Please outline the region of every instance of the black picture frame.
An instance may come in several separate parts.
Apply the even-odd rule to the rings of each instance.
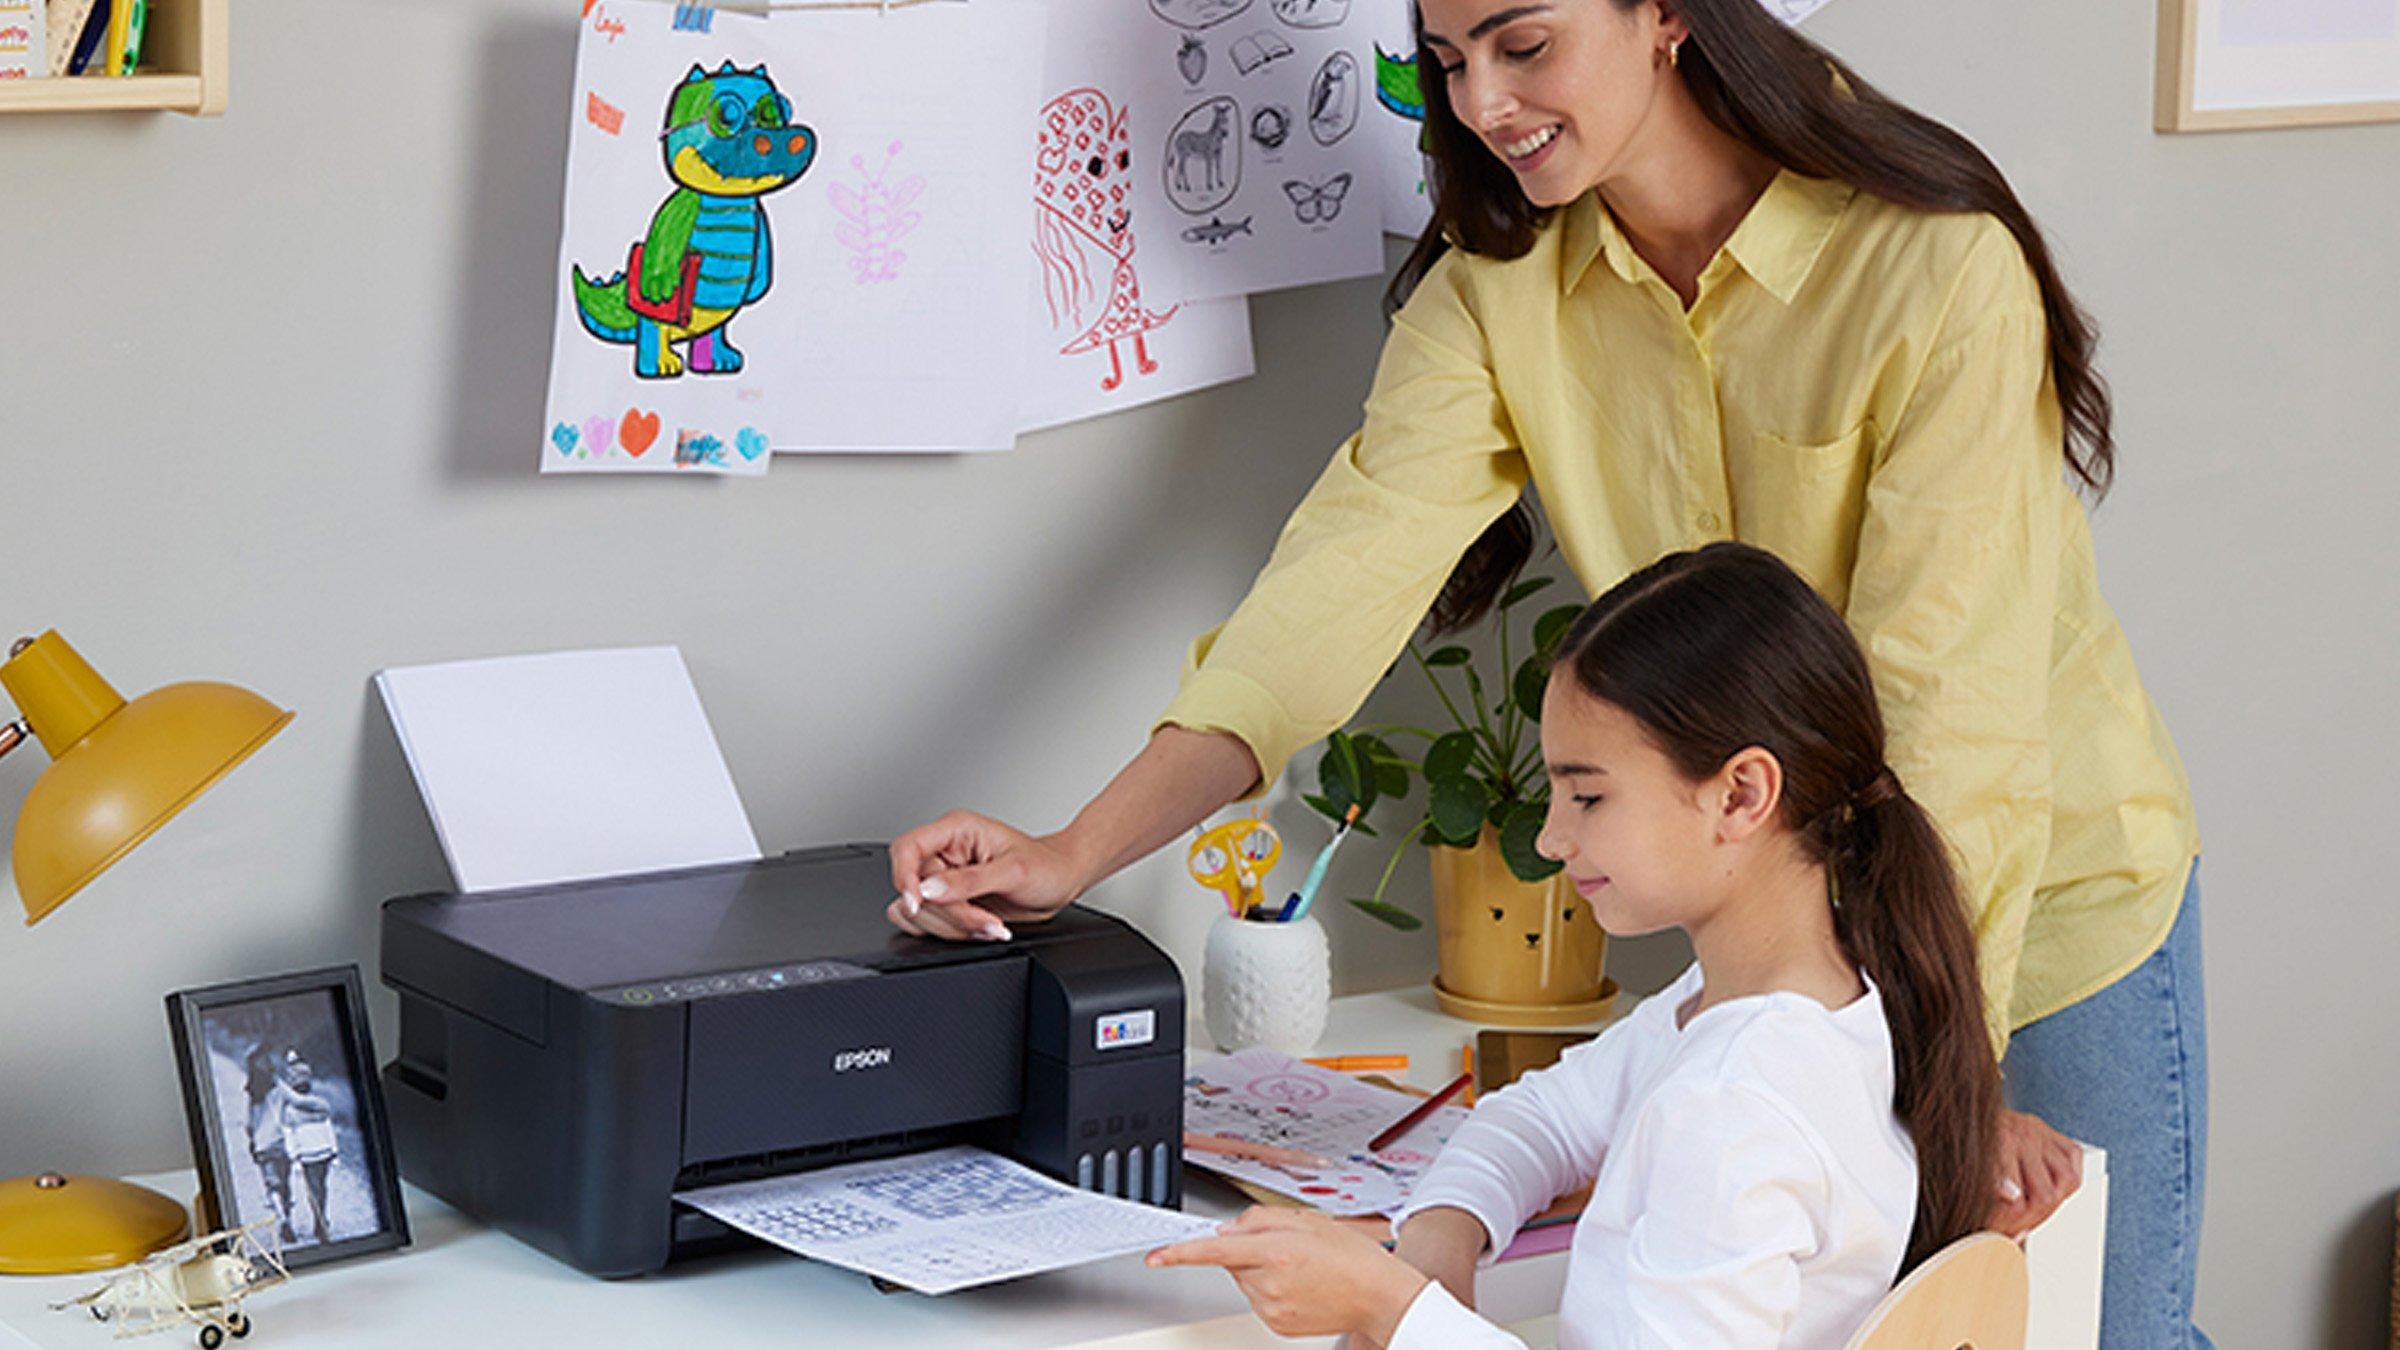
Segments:
[[[293,1270],[408,1245],[410,1238],[358,967],[351,964],[173,992],[165,1002],[200,1187],[196,1208],[203,1231],[237,1227],[274,1214],[280,1220],[261,1235],[279,1245],[284,1264]]]

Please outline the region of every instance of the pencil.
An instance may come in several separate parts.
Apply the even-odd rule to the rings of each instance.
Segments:
[[[1380,1152],[1401,1137],[1467,1086],[1472,1081],[1472,1074],[1462,1074],[1416,1106],[1400,1119],[1370,1140],[1367,1151],[1371,1153]]]
[[[1187,1152],[1209,1153],[1261,1162],[1325,1170],[1339,1166],[1333,1160],[1301,1151],[1223,1136],[1186,1131],[1183,1137],[1184,1147]]]

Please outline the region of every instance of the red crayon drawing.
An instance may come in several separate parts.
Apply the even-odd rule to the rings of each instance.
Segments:
[[[1103,391],[1115,391],[1125,378],[1117,344],[1132,339],[1137,373],[1148,375],[1159,369],[1147,349],[1144,334],[1169,322],[1176,309],[1153,313],[1143,308],[1133,258],[1135,242],[1130,215],[1130,137],[1125,113],[1097,89],[1079,88],[1052,99],[1042,110],[1035,187],[1037,214],[1034,246],[1042,264],[1044,290],[1053,329],[1076,331],[1059,353],[1067,356],[1107,346],[1112,367],[1101,383]],[[1088,318],[1097,296],[1091,252],[1112,268],[1106,296]]]

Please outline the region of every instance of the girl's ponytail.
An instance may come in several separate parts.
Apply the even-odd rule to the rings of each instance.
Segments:
[[[1992,1203],[1991,1160],[2001,1096],[2000,1076],[1984,1020],[1974,941],[1947,848],[1930,817],[1885,766],[1818,827],[1834,879],[1836,932],[1845,949],[1879,986],[1894,1047],[1896,1112],[1917,1146],[1920,1178],[1916,1220],[1903,1268],[1911,1268],[1952,1240],[1983,1228]]]

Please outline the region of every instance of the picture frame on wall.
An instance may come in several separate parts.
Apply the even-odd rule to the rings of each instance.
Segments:
[[[2163,133],[2329,125],[2400,120],[2400,0],[2159,0],[2156,128]]]
[[[166,1006],[200,1186],[198,1220],[206,1232],[270,1220],[260,1233],[292,1270],[407,1245],[409,1235],[358,969],[354,964],[171,993]]]

